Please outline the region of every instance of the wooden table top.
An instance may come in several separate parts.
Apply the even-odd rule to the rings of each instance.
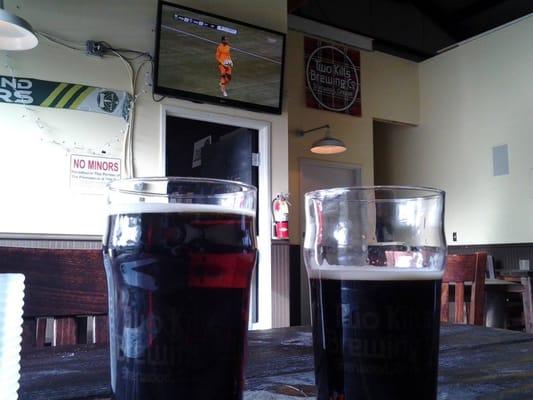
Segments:
[[[441,329],[438,400],[457,399],[466,400],[475,399],[495,399],[530,400],[533,396],[533,335],[513,331],[461,325],[444,325]],[[110,393],[109,385],[108,347],[101,345],[75,346],[60,349],[54,348],[39,349],[23,355],[22,362],[21,386],[19,400],[109,399]],[[310,327],[294,327],[250,332],[245,400],[258,399],[274,399],[279,395],[302,397],[315,395]]]

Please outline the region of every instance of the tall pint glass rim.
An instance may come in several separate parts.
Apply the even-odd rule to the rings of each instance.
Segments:
[[[195,183],[201,183],[215,185],[231,185],[236,188],[240,188],[242,190],[230,190],[213,195],[198,194],[199,197],[213,197],[223,195],[229,195],[234,193],[253,192],[257,192],[257,188],[252,185],[237,181],[209,178],[185,177],[174,177],[143,177],[119,179],[109,182],[106,186],[109,191],[125,194],[134,195],[150,196],[157,197],[168,196],[168,194],[139,190],[132,190],[119,187],[121,185],[126,185],[129,183],[137,183],[172,182]]]
[[[312,191],[305,193],[305,199],[323,199],[329,196],[342,194],[352,192],[352,193],[359,192],[363,193],[366,192],[370,193],[385,192],[393,193],[393,196],[385,198],[370,198],[350,199],[347,201],[364,202],[397,202],[418,199],[431,199],[444,198],[445,194],[445,191],[440,189],[430,187],[420,186],[377,185],[375,186],[357,186],[341,187],[326,189],[321,189]]]

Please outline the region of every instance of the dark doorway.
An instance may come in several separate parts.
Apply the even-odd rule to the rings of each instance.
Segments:
[[[258,186],[258,172],[257,163],[254,163],[254,154],[258,154],[258,131],[253,129],[177,117],[167,116],[166,127],[166,176],[175,176],[205,177],[234,180]]]
[[[166,176],[202,177],[233,180],[253,185],[259,188],[258,158],[259,148],[258,131],[254,129],[171,116],[166,116]],[[251,302],[251,322],[258,322],[258,269],[255,268],[252,279]],[[259,230],[258,217],[255,229]],[[259,203],[256,207],[259,211]]]
[[[395,146],[395,140],[402,135],[403,124],[391,122],[373,120],[373,138],[374,160],[374,185],[396,185],[401,183],[396,181],[394,171],[394,155],[397,154]]]

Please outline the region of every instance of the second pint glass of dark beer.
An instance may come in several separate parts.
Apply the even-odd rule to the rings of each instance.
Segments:
[[[444,208],[444,192],[433,189],[409,187],[358,187],[323,190],[307,193],[305,197],[306,217],[306,229],[304,255],[310,286],[316,383],[318,387],[318,400],[347,400],[436,399],[437,383],[441,280],[446,254],[446,246],[443,226]]]
[[[242,399],[243,379],[243,360],[246,342],[251,274],[256,261],[255,211],[256,191],[253,187],[234,182],[206,179],[182,178],[150,178],[117,181],[110,184],[108,194],[108,227],[103,246],[105,267],[108,281],[110,337],[111,379],[113,398],[117,400]]]

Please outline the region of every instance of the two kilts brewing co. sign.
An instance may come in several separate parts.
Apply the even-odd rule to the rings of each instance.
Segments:
[[[306,103],[308,107],[328,110],[361,117],[360,60],[360,55],[359,51],[343,46],[326,42],[313,38],[305,37],[304,46],[305,55]]]

